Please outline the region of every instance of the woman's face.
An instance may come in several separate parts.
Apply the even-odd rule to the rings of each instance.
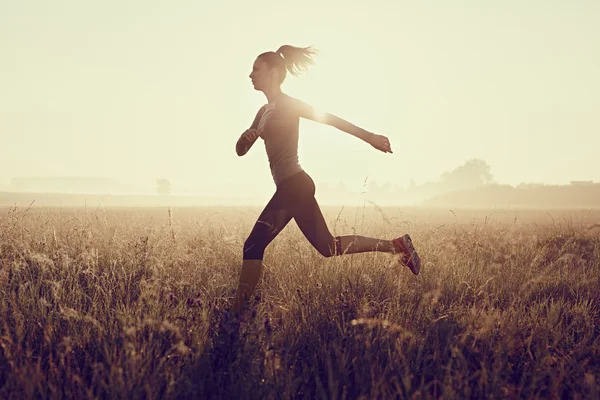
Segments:
[[[275,68],[271,68],[264,60],[259,57],[256,60],[253,65],[252,73],[249,76],[252,81],[255,90],[262,91],[267,90],[275,85],[277,81],[277,72]]]

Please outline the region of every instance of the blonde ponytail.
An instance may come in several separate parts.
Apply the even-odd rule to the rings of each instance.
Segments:
[[[311,46],[302,48],[289,45],[283,45],[275,52],[283,57],[285,64],[285,69],[294,76],[298,76],[300,72],[305,72],[310,64],[311,66],[314,61],[314,56],[318,54],[318,51]]]

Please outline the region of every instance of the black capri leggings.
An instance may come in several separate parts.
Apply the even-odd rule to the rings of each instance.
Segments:
[[[284,227],[294,218],[299,228],[319,253],[326,257],[341,254],[341,245],[339,236],[333,237],[328,228],[315,197],[315,184],[307,172],[301,171],[286,179],[278,185],[275,193],[258,218],[250,234],[244,244],[243,253],[243,260],[262,260],[266,248]]]

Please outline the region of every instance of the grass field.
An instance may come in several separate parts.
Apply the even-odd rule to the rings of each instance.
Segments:
[[[600,398],[600,211],[377,209],[363,206],[352,209],[328,208],[324,210],[333,234],[355,233],[386,238],[409,232],[424,262],[419,277],[394,265],[389,254],[373,253],[324,258],[313,249],[292,222],[267,249],[264,274],[236,345],[223,345],[218,334],[219,319],[232,300],[240,269],[243,243],[260,210],[255,208],[151,209],[0,209],[0,398],[332,398]]]

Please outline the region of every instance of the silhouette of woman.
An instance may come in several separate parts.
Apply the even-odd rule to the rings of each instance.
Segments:
[[[232,310],[236,315],[242,312],[248,297],[253,291],[260,278],[264,253],[267,246],[287,224],[293,218],[307,239],[321,255],[327,257],[344,254],[379,251],[397,254],[399,262],[406,264],[416,276],[420,270],[420,259],[408,234],[389,240],[385,240],[356,235],[332,236],[327,226],[315,197],[315,185],[312,179],[300,166],[298,156],[299,118],[305,118],[331,126],[361,139],[383,153],[392,153],[388,137],[366,131],[334,115],[318,113],[309,105],[282,92],[281,86],[288,72],[296,76],[310,65],[316,52],[312,47],[303,48],[285,45],[274,52],[266,52],[256,57],[250,77],[255,90],[263,92],[268,100],[267,104],[260,108],[250,128],[241,135],[236,145],[236,151],[239,156],[245,155],[259,137],[263,139],[276,189],[275,193],[258,218],[243,247],[243,260],[238,288]]]

